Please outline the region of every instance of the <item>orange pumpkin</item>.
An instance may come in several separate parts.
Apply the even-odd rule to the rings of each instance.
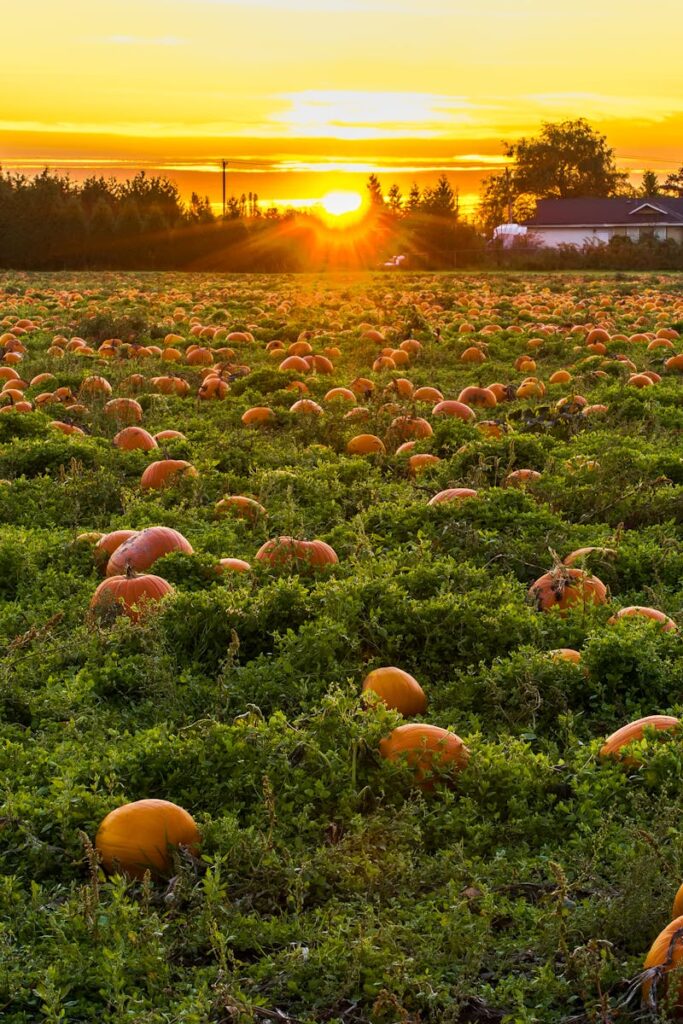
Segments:
[[[310,541],[301,541],[285,535],[265,542],[256,554],[256,559],[276,567],[280,567],[298,562],[315,567],[319,567],[338,563],[338,557],[332,547],[324,542],[318,540]]]
[[[416,389],[412,396],[415,401],[421,401],[435,404],[444,400],[442,392],[436,388],[428,386],[424,386]]]
[[[446,416],[458,418],[466,422],[476,419],[476,415],[472,408],[460,401],[446,400],[437,403],[432,410],[432,416]]]
[[[151,463],[144,471],[140,480],[141,489],[161,489],[177,481],[177,478],[186,476],[197,477],[198,473],[193,465],[185,460],[163,459]]]
[[[275,414],[271,408],[267,407],[253,407],[245,411],[241,418],[241,422],[246,426],[255,426],[270,422],[275,419]]]
[[[431,506],[447,502],[455,501],[477,497],[478,491],[468,488],[450,488],[441,491],[432,497],[428,503]]]
[[[371,691],[375,693],[388,708],[397,711],[405,716],[423,715],[427,707],[427,698],[421,686],[413,676],[401,669],[394,667],[384,667],[370,672],[366,677],[362,686],[363,692]]]
[[[643,739],[646,727],[659,731],[677,730],[682,725],[676,717],[664,715],[650,715],[634,721],[625,725],[608,737],[600,750],[600,757],[619,756],[621,749],[631,743]],[[633,759],[626,759],[626,763],[634,764]]]
[[[384,444],[380,438],[371,434],[362,434],[356,436],[349,440],[346,447],[348,453],[364,455],[369,454],[385,454],[386,450]]]
[[[438,456],[427,453],[418,453],[410,456],[408,460],[409,472],[414,476],[419,473],[440,462],[441,460]]]
[[[113,444],[118,448],[125,450],[151,450],[158,447],[157,440],[141,427],[130,426],[123,429],[117,433],[113,439]]]
[[[323,414],[323,410],[321,406],[313,400],[307,399],[300,399],[291,406],[289,411],[298,414],[319,416]]]
[[[469,750],[457,735],[437,726],[417,723],[410,723],[398,727],[380,742],[380,754],[391,762],[406,757],[408,763],[415,772],[416,783],[426,790],[433,789],[433,776],[438,769],[464,769],[469,759]]]
[[[227,496],[217,502],[215,508],[218,515],[227,513],[233,514],[240,518],[249,520],[253,522],[260,516],[267,516],[267,511],[261,504],[254,499],[244,496],[239,495],[235,496]]]
[[[176,551],[187,554],[193,554],[193,548],[180,532],[168,527],[149,527],[136,533],[112,551],[107,568],[107,576],[120,575],[129,566],[136,571],[144,571],[152,567],[155,561],[164,555]]]
[[[581,653],[575,649],[567,648],[559,648],[561,649],[550,650],[549,655],[555,660],[565,660],[578,665],[582,659]]]
[[[251,565],[247,561],[237,558],[228,557],[220,559],[216,570],[221,574],[234,571],[241,572],[246,572],[251,570]]]
[[[540,577],[533,583],[528,592],[528,597],[539,611],[547,611],[556,606],[564,614],[570,607],[592,604],[597,605],[607,603],[607,588],[597,577],[590,575],[582,570],[563,566],[559,566]]]
[[[137,535],[139,531],[127,529],[123,529],[110,532],[100,537],[95,547],[95,560],[104,568],[115,550],[132,537]]]
[[[641,617],[649,619],[661,624],[661,632],[676,632],[677,628],[676,623],[662,611],[651,607],[639,606],[629,606],[621,609],[608,619],[608,624],[614,624],[625,618],[636,617]]]
[[[111,873],[118,869],[130,878],[142,879],[148,869],[154,876],[169,876],[173,866],[172,847],[187,847],[194,856],[199,852],[200,838],[196,824],[188,812],[174,803],[157,799],[146,799],[123,805],[108,814],[100,824],[95,840],[95,846],[101,858],[104,869]]]
[[[90,604],[90,609],[99,614],[106,612],[124,614],[134,622],[138,621],[143,610],[151,603],[156,603],[166,595],[174,592],[172,585],[160,577],[153,575],[138,575],[129,567],[124,575],[111,575],[108,570],[106,579],[97,587]]]
[[[419,417],[403,416],[398,416],[392,422],[390,428],[392,432],[403,440],[411,438],[424,438],[433,435],[433,431],[431,426],[427,420]]]
[[[125,398],[118,398],[108,401],[104,407],[105,414],[111,416],[120,422],[131,423],[141,422],[143,415],[142,408],[138,402],[133,399]]]
[[[676,970],[676,993],[671,995],[672,1009],[677,1012],[676,1020],[683,1009],[683,980],[680,969],[683,958],[683,916],[678,916],[661,931],[650,948],[644,963],[644,971],[649,972],[642,984],[641,990],[644,1003],[651,1006],[655,1004],[654,994],[659,988],[659,995],[665,994],[667,990],[667,973]]]
[[[463,404],[467,407],[472,406],[487,408],[491,408],[497,406],[497,400],[496,396],[490,389],[481,387],[470,386],[463,389],[458,397],[458,402]]]
[[[154,435],[155,441],[173,440],[175,439],[186,440],[185,435],[179,431],[171,429],[167,429],[159,432]]]
[[[506,486],[510,486],[523,487],[530,483],[534,483],[541,478],[541,473],[537,471],[529,469],[519,469],[508,474],[504,482]]]

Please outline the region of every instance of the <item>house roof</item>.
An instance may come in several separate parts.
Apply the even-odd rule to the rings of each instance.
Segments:
[[[540,199],[533,217],[523,222],[530,230],[539,227],[574,226],[580,227],[678,224],[683,225],[683,198],[655,196],[644,198],[592,198]]]

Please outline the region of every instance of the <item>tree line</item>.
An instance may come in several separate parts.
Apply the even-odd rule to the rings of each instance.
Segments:
[[[395,183],[385,192],[375,173],[367,179],[367,210],[361,222],[344,232],[325,228],[312,211],[262,209],[257,193],[228,198],[225,217],[216,218],[208,198],[193,193],[187,204],[173,181],[141,171],[125,181],[93,176],[80,183],[47,169],[34,176],[0,171],[0,268],[55,270],[68,269],[168,269],[283,272],[329,269],[366,269],[381,266],[390,257],[405,253],[410,267],[432,269],[501,264],[513,260],[547,266],[558,260],[573,266],[581,266],[582,252],[532,254],[522,241],[513,255],[504,254],[490,241],[496,225],[530,216],[539,197],[670,195],[683,197],[683,166],[661,182],[653,171],[646,171],[638,191],[616,167],[614,152],[585,119],[543,125],[538,136],[503,146],[509,164],[483,181],[479,207],[473,223],[462,219],[458,194],[444,174],[432,188],[413,185],[406,196]],[[619,265],[682,266],[679,246],[650,241],[642,246],[621,241],[605,248],[602,259],[618,258]],[[595,260],[595,253],[585,253],[585,260]]]

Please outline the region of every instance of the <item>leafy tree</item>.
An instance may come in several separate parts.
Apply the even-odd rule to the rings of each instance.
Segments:
[[[669,174],[661,188],[661,193],[679,198],[683,198],[683,164],[679,169]]]
[[[504,144],[505,154],[512,162],[510,168],[485,180],[479,215],[482,223],[488,231],[510,218],[506,211],[520,195],[527,194],[540,198],[606,197],[632,194],[633,190],[628,183],[628,175],[617,170],[613,150],[607,144],[606,137],[600,134],[583,118],[555,123],[544,123],[539,136],[531,139],[523,138],[514,143]]]

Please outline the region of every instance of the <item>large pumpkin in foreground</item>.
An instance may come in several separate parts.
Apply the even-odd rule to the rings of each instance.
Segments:
[[[152,567],[155,561],[165,555],[175,551],[187,554],[193,554],[193,548],[181,533],[169,527],[149,527],[135,534],[114,550],[109,559],[106,572],[107,576],[114,576],[126,572],[128,567],[137,572],[142,572]]]
[[[681,970],[683,955],[683,916],[679,916],[669,923],[659,934],[650,948],[644,963],[644,970],[649,973],[642,985],[642,993],[644,1002],[652,1006],[656,1003],[661,1003],[663,996],[668,995],[666,974],[675,969],[677,974],[677,992],[669,995],[668,1007],[677,1011],[676,1019],[680,1019],[683,1008],[683,974]]]
[[[187,847],[194,855],[198,852],[200,841],[198,829],[191,815],[181,807],[169,801],[157,799],[145,799],[123,805],[108,814],[101,823],[96,836],[95,843],[105,869],[110,872],[118,870],[130,877],[141,879],[147,869],[154,875],[169,875],[173,866],[172,851],[174,847]]]
[[[174,592],[173,586],[162,578],[151,574],[137,575],[130,570],[124,575],[108,576],[97,588],[91,601],[90,607],[93,612],[98,613],[124,614],[134,622],[138,621],[142,613],[149,605],[157,602],[167,595]]]
[[[458,735],[436,726],[418,723],[410,723],[398,727],[380,742],[380,753],[384,758],[393,761],[405,756],[410,766],[415,769],[416,783],[426,790],[433,789],[433,780],[431,776],[439,769],[463,769],[469,760],[469,750]]]
[[[398,711],[406,717],[423,714],[427,707],[427,698],[421,686],[413,676],[398,667],[383,667],[370,672],[366,677],[362,685],[363,692],[370,691],[374,692],[389,709]]]
[[[575,606],[600,605],[607,602],[607,588],[598,578],[578,569],[563,566],[559,566],[535,580],[528,592],[528,597],[539,611],[547,611],[556,606],[562,613]]]

